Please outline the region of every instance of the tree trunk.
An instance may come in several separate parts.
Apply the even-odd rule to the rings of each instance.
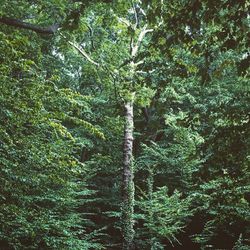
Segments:
[[[123,172],[122,195],[123,202],[122,207],[122,226],[123,246],[123,250],[129,250],[133,249],[133,245],[134,231],[133,227],[134,221],[133,223],[134,203],[134,193],[133,170],[133,130],[134,126],[133,119],[133,102],[127,102],[125,105],[125,116],[124,139],[124,145],[123,152],[124,156],[123,163]]]
[[[153,219],[152,206],[153,194],[154,178],[154,173],[153,168],[152,170],[150,166],[149,168],[148,173],[148,178],[147,182],[148,186],[148,195],[150,204],[149,217],[149,224],[150,222],[153,226],[153,224],[154,220],[153,222],[154,217]],[[149,230],[150,240],[150,249],[154,249],[153,248],[154,239],[152,230]]]

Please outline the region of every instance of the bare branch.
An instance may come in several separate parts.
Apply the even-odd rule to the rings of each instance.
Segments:
[[[138,16],[134,2],[131,0],[132,7],[134,12],[135,20],[134,28],[132,29],[136,30],[136,28],[137,28],[139,23]]]
[[[82,55],[91,63],[98,67],[100,66],[100,64],[96,62],[92,59],[91,58],[83,49],[76,44],[72,42],[69,41],[68,43],[72,46]]]
[[[130,52],[131,56],[132,55],[134,46],[134,39],[132,35],[130,38],[130,46],[129,44],[130,48],[129,46]]]
[[[119,22],[123,23],[124,24],[128,27],[131,26],[131,25],[129,21],[123,18],[118,17],[116,16]]]
[[[146,14],[144,10],[139,6],[140,12],[144,15],[142,16],[146,17]]]
[[[156,71],[154,68],[153,70],[147,71],[137,70],[136,73],[141,74],[150,74]]]
[[[144,26],[144,27],[140,33],[138,37],[138,39],[136,45],[133,46],[131,54],[132,58],[134,58],[138,52],[138,51],[140,47],[141,43],[143,40],[146,34],[150,32],[153,32],[153,29],[147,29],[147,26]]]
[[[139,61],[133,65],[137,66],[140,65],[144,63],[144,60],[140,60],[142,61]]]

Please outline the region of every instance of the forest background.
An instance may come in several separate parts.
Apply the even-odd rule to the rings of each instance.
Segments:
[[[249,206],[249,131],[249,87],[249,1],[243,0],[130,0],[7,0],[0,0],[0,249],[152,249],[224,249],[249,250],[250,211]]]

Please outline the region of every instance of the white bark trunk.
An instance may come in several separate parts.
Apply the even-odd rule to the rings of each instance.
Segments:
[[[133,170],[133,130],[134,126],[133,119],[133,102],[129,102],[125,104],[125,117],[124,140],[124,146],[123,151],[124,155],[123,164],[123,174],[122,197],[123,201],[122,208],[122,222],[123,250],[129,250],[133,249],[133,245],[134,231],[133,227],[134,221],[133,223],[134,203],[134,193]]]

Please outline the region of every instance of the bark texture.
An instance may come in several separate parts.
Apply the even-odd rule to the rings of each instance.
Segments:
[[[123,250],[129,250],[133,249],[133,245],[134,231],[133,227],[134,221],[133,223],[134,203],[134,193],[133,170],[133,130],[134,126],[133,119],[133,102],[129,102],[125,104],[125,117],[124,140],[124,146],[123,150],[124,154],[123,165],[123,174],[122,197],[123,201],[122,208],[122,216]]]

